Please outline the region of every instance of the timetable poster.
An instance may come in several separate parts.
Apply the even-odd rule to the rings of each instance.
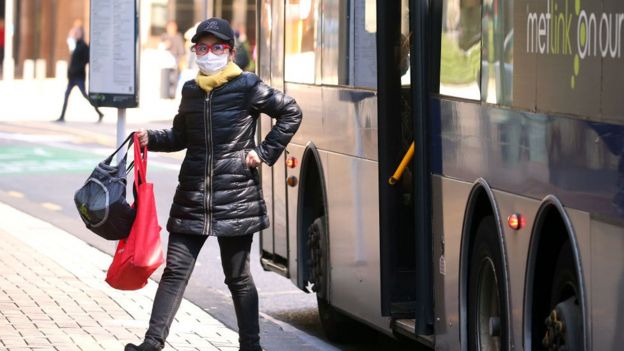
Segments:
[[[91,101],[98,106],[123,107],[134,107],[138,106],[137,91],[137,35],[137,17],[136,0],[91,0],[90,17],[90,73],[89,96]]]

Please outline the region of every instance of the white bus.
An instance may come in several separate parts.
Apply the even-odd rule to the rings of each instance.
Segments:
[[[262,169],[262,181],[273,225],[261,235],[262,266],[287,277],[302,290],[317,294],[322,324],[329,337],[341,337],[340,324],[350,317],[389,334],[402,333],[440,350],[617,350],[624,345],[624,104],[624,59],[620,49],[624,27],[624,3],[618,0],[400,0],[258,0],[258,72],[261,78],[295,98],[305,112],[302,125],[279,163]],[[413,142],[415,152],[395,185],[388,182]],[[271,120],[263,115],[259,130],[264,136],[271,127]]]

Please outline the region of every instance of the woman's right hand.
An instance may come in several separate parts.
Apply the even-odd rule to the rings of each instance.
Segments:
[[[142,147],[146,147],[148,144],[148,135],[147,131],[143,129],[140,129],[136,131],[135,132],[139,139],[140,145]]]

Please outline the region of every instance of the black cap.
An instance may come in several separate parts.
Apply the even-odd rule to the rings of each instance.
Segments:
[[[234,42],[234,32],[231,27],[228,21],[220,18],[211,18],[206,20],[205,20],[199,24],[194,35],[191,40],[194,43],[196,43],[202,35],[211,34],[222,40],[226,41],[231,44]]]

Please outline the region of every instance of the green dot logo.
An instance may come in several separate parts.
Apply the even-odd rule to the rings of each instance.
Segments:
[[[575,54],[573,62],[573,74],[571,77],[570,83],[571,89],[575,89],[576,78],[579,74],[580,70],[580,59],[578,54]],[[578,33],[581,45],[585,46],[587,38],[587,24],[583,21],[578,29],[580,33]],[[575,0],[575,11],[577,16],[579,16],[581,11],[581,0]]]

